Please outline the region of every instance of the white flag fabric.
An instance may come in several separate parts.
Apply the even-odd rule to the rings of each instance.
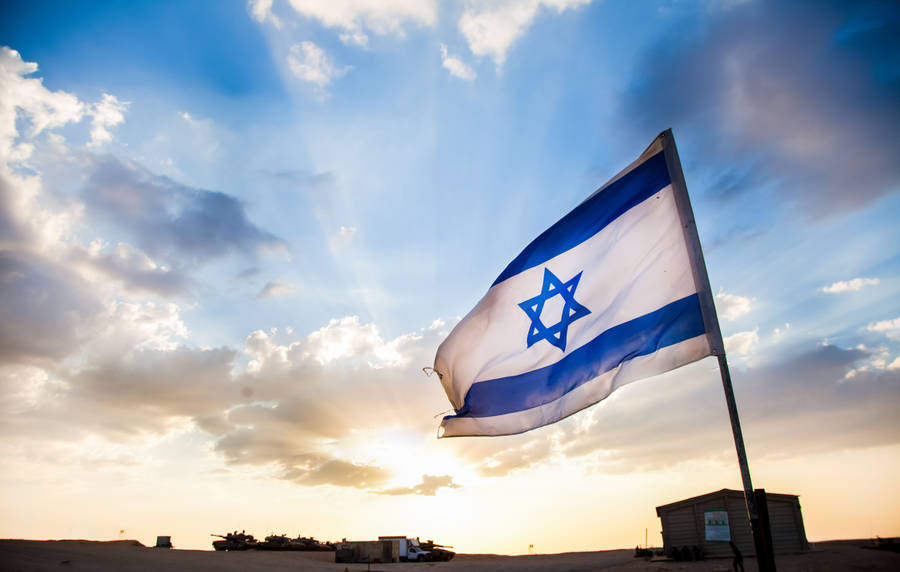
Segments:
[[[671,131],[667,129],[633,163],[529,244],[502,272],[476,307],[458,323],[436,352],[434,367],[456,413],[442,419],[440,437],[515,434],[556,422],[607,397],[618,387],[724,351],[700,247]]]

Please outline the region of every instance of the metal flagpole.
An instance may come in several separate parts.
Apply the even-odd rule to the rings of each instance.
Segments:
[[[730,374],[726,356],[723,352],[717,357],[720,371],[740,469],[744,490],[745,501],[756,553],[759,570],[763,572],[775,572],[774,561],[774,555],[770,554],[769,545],[766,541],[767,532],[761,519],[756,497],[752,484],[747,457]]]
[[[711,346],[712,353],[717,356],[743,484],[745,501],[760,572],[775,572],[774,557],[771,551],[771,542],[765,541],[769,532],[761,520],[752,483],[730,374],[706,268],[680,161],[671,128],[661,134],[666,161],[670,173],[676,204],[678,208],[686,241],[690,250],[691,265],[695,282],[701,290],[698,294],[703,315],[704,324]],[[759,496],[764,499],[764,491]]]

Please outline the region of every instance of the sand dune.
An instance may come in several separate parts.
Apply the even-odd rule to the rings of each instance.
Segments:
[[[56,571],[62,570],[88,572],[113,570],[127,572],[153,572],[161,570],[177,572],[200,571],[240,572],[256,570],[278,571],[321,571],[325,572],[364,571],[369,567],[364,564],[334,564],[332,552],[220,552],[193,550],[168,550],[148,548],[135,541],[102,542],[78,540],[44,541],[18,540],[0,540],[0,570],[21,572]],[[402,572],[472,571],[477,572],[573,572],[601,570],[618,571],[730,571],[730,560],[711,560],[687,563],[659,562],[633,558],[631,549],[607,551],[519,556],[461,554],[448,563],[416,563],[372,564],[371,570]],[[777,563],[780,572],[866,570],[900,570],[900,554],[863,549],[867,541],[834,541],[816,543],[814,550],[806,554],[779,556]],[[748,572],[757,570],[755,562],[751,557],[744,563]]]

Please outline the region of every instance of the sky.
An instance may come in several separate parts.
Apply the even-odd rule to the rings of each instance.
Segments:
[[[900,7],[892,2],[489,0],[310,0],[75,2],[34,0],[0,4],[0,513],[0,538],[172,539],[175,547],[211,549],[209,534],[233,530],[363,539],[396,534],[431,538],[465,552],[525,553],[607,549],[662,543],[656,506],[741,483],[715,358],[624,387],[601,403],[548,427],[509,437],[436,439],[440,419],[451,407],[438,380],[423,373],[441,342],[526,244],[637,157],[661,130],[674,129],[725,340],[755,487],[799,496],[809,540],[900,536],[900,160]]]

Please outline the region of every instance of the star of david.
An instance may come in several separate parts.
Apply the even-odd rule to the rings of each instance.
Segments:
[[[541,340],[545,340],[565,352],[568,326],[573,322],[591,313],[589,309],[577,302],[574,298],[574,294],[580,280],[583,271],[564,283],[547,268],[545,268],[541,293],[534,297],[518,304],[531,320],[527,341],[527,348]],[[545,326],[541,319],[545,303],[556,295],[561,296],[565,302],[559,322],[550,326]]]

